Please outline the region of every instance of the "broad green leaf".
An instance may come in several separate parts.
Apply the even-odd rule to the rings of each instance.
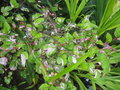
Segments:
[[[60,64],[62,64],[62,60],[64,60],[60,57],[57,58],[57,63]]]
[[[20,7],[19,6],[19,3],[15,0],[10,0],[11,7],[16,8]]]
[[[72,42],[69,43],[64,46],[67,50],[73,50],[75,44]],[[68,48],[68,46],[69,46],[69,47]]]
[[[111,34],[107,33],[106,36],[106,42],[109,43],[112,41],[112,37]]]
[[[44,18],[40,18],[36,19],[33,23],[35,26],[36,27],[40,29],[41,31],[43,28],[43,27],[41,23],[44,21]]]
[[[4,16],[8,16],[9,15],[9,11],[13,9],[9,6],[5,6],[7,7],[3,7],[1,8],[1,12],[2,12]]]
[[[15,18],[17,21],[25,21],[24,17],[22,15],[18,14],[17,14]]]
[[[65,18],[61,17],[58,17],[54,20],[58,23],[64,23]]]
[[[31,30],[31,32],[30,32],[34,39],[38,39],[42,37],[44,35],[41,33],[39,33],[35,30]]]
[[[39,88],[39,90],[49,90],[50,86],[51,85],[49,85],[45,83],[46,84],[42,84]]]
[[[99,53],[97,57],[98,61],[102,63],[101,65],[103,69],[103,73],[106,74],[110,71],[110,62],[106,54],[104,53]]]
[[[79,39],[79,36],[77,32],[74,32],[73,35],[75,39]]]
[[[89,71],[89,64],[85,61],[83,61],[80,66],[80,69],[85,71]]]
[[[46,44],[43,48],[43,49],[48,57],[49,56],[50,56],[56,53],[56,46],[53,44]]]
[[[100,40],[99,39],[96,43],[100,45],[104,45],[102,41]]]
[[[118,39],[120,36],[120,27],[116,28],[116,29],[114,33],[114,34]]]
[[[41,14],[37,13],[32,15],[32,20],[36,20],[37,19],[41,16],[44,16]]]
[[[56,6],[57,7],[53,7],[50,9],[54,12],[58,11],[58,7]]]
[[[4,16],[0,15],[0,23],[4,23],[6,20]]]
[[[4,24],[3,32],[6,34],[11,32],[10,31],[11,28],[7,21],[5,21]]]
[[[10,63],[10,67],[9,65],[10,70],[14,70],[13,71],[17,69],[18,61],[19,60],[12,60]]]
[[[65,37],[62,37],[57,40],[62,44],[66,43],[66,41]]]
[[[69,33],[67,33],[66,32],[65,37],[67,41],[72,41],[73,40],[73,36]]]
[[[61,56],[62,60],[62,65],[66,65],[67,63],[67,55],[66,54],[62,54]]]
[[[34,35],[34,38],[40,38],[44,35],[41,33],[37,33],[35,37]]]

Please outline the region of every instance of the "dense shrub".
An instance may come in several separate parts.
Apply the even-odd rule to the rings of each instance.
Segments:
[[[103,89],[108,90],[119,90],[120,78],[120,64],[119,66],[120,58],[120,44],[119,46],[120,40],[120,33],[119,20],[115,19],[120,17],[119,12],[119,8],[108,16],[108,21],[106,14],[108,12],[107,9],[113,8],[117,8],[116,4],[116,0],[113,0],[113,7],[110,7],[110,0],[106,0],[104,7],[108,8],[104,10],[102,17],[98,20],[94,17],[99,17],[98,11],[94,12],[99,7],[91,7],[91,5],[98,5],[99,0],[96,3],[92,0],[64,0],[66,1],[58,0],[12,0],[8,1],[6,0],[1,1],[0,30],[0,90],[19,90],[23,89],[38,90],[84,90],[99,90]],[[76,5],[73,9],[68,5]],[[89,13],[86,13],[86,10],[88,10]],[[74,14],[70,11],[73,10]],[[68,18],[70,14],[70,19]],[[65,6],[63,5],[68,4]]]

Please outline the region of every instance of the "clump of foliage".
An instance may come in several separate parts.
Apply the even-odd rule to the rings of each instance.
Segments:
[[[119,22],[120,12],[120,7],[119,9],[120,1],[118,0],[82,0],[11,0],[9,1],[5,0],[0,2],[1,6],[0,25],[0,90],[17,90],[22,89],[37,90],[100,90],[119,90],[120,78],[120,33],[120,26]]]

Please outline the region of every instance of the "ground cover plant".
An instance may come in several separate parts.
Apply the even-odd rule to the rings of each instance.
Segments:
[[[120,85],[120,23],[120,0],[1,0],[0,3],[0,65],[0,90],[119,90],[120,88],[119,83]]]

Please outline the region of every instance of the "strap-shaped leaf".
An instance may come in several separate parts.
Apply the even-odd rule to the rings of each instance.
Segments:
[[[104,13],[106,4],[108,0],[95,0],[96,2],[96,19],[97,17],[96,21],[97,19],[97,24],[99,24],[101,20]]]
[[[70,16],[70,19],[74,22],[75,22],[81,12],[88,1],[89,0],[82,0],[80,4],[78,5],[79,0],[65,0]]]
[[[116,12],[106,24],[101,27],[99,27],[98,34],[99,35],[103,34],[105,31],[113,29],[120,26],[120,11]]]
[[[105,10],[104,14],[100,23],[100,27],[101,27],[107,23],[111,16],[113,12],[113,9],[116,3],[116,0],[108,0]]]

